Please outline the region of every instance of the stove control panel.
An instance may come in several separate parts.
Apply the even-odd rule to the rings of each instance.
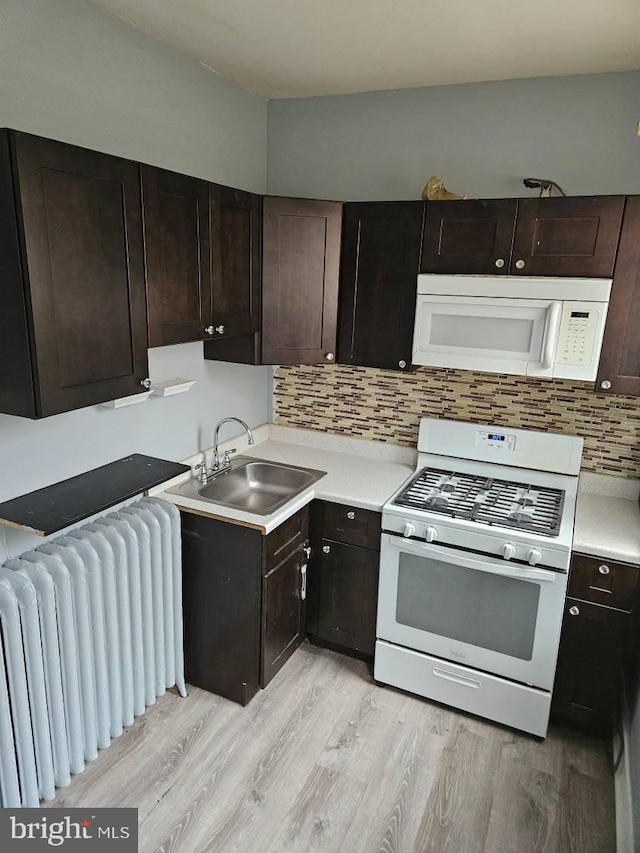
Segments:
[[[509,453],[515,451],[516,441],[516,436],[513,434],[502,433],[479,430],[476,434],[475,447],[488,448],[504,453]]]
[[[436,549],[440,547],[458,549],[468,552],[475,552],[476,556],[486,554],[502,560],[512,565],[548,567],[557,569],[564,572],[568,570],[570,552],[566,549],[549,547],[542,543],[520,541],[503,530],[477,525],[473,527],[461,527],[444,519],[436,521],[419,519],[415,516],[411,519],[382,511],[382,532],[400,537],[400,541],[409,541],[425,545],[431,544]]]

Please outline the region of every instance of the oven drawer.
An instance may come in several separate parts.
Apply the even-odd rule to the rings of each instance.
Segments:
[[[551,693],[519,684],[466,667],[460,666],[426,654],[403,648],[378,640],[375,647],[374,678],[381,683],[393,686],[541,737],[546,737],[551,699]]]
[[[640,569],[636,566],[612,561],[607,559],[573,553],[572,557],[568,589],[568,595],[582,600],[626,611],[632,611],[636,602]]]
[[[323,537],[329,539],[349,545],[353,545],[379,551],[380,547],[381,521],[381,514],[377,512],[347,505],[324,502]]]

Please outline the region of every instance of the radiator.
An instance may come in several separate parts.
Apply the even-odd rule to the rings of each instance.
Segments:
[[[0,570],[0,807],[37,807],[41,799],[54,800],[56,787],[62,787],[118,735],[173,685],[186,697],[183,650],[180,519],[176,506],[155,498],[145,498],[62,535],[6,563]]]

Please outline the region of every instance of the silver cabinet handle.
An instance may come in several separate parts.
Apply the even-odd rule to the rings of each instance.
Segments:
[[[213,335],[214,333],[214,327],[211,325],[210,325],[204,328],[205,333],[209,335]]]
[[[578,607],[574,605],[570,607],[569,612],[570,615],[575,616],[579,615],[580,612]]]
[[[305,600],[307,593],[307,564],[305,564],[300,567],[301,579],[301,593],[300,591],[301,600]]]
[[[504,267],[505,263],[504,259],[500,258],[497,258],[495,262],[495,266],[500,269]]]
[[[330,546],[328,545],[324,545],[322,548],[323,553],[325,554],[329,554],[331,550]]]
[[[224,334],[225,330],[225,326],[223,325],[219,325],[215,327],[215,331],[219,334]]]
[[[608,380],[603,380],[601,383],[601,388],[605,390],[607,390],[611,388],[612,383]]]
[[[518,269],[523,269],[525,266],[525,261],[520,259],[516,261],[515,266]]]
[[[149,378],[146,378],[142,380],[141,379],[140,383],[144,388],[148,390],[151,386],[151,382]]]
[[[335,356],[334,353],[330,352],[329,352],[325,354],[325,360],[330,361],[330,362],[334,360]]]
[[[610,573],[610,569],[608,565],[604,564],[600,565],[598,570],[600,574],[604,575],[608,575]]]
[[[347,519],[351,520],[355,519],[355,512],[353,511],[348,511],[346,514]]]
[[[401,359],[400,361],[399,359],[398,366],[402,369],[404,369],[407,365],[407,361],[403,359]]]

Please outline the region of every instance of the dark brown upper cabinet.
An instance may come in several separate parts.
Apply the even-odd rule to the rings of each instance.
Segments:
[[[199,340],[205,337],[205,327],[211,326],[211,281],[209,209],[209,185],[206,181],[144,165],[141,168],[143,203],[149,334],[149,347],[155,347]]]
[[[610,277],[613,273],[625,197],[617,196],[521,199],[432,201],[427,204],[421,271],[427,273],[586,277]]]
[[[617,260],[614,271],[612,288],[596,384],[596,391],[640,396],[640,289],[640,196],[627,197],[625,208]]]
[[[213,331],[206,329],[207,336],[235,337],[254,334],[260,330],[260,294],[261,196],[224,186],[210,185],[210,212],[212,251],[211,258],[212,300],[212,319]]]
[[[0,412],[33,418],[43,417],[138,393],[148,376],[145,289],[139,171],[138,163],[19,132],[4,130],[0,132],[0,254],[2,309],[0,313]]]
[[[342,206],[339,202],[271,197],[263,199],[262,340],[262,361],[266,364],[305,364],[335,361]]]
[[[428,202],[426,208],[421,267],[421,272],[428,273],[461,274],[508,274],[517,208],[517,199],[490,199],[486,200],[461,200]]]
[[[518,211],[510,271],[515,274],[537,276],[591,277],[610,278],[613,273],[624,206],[624,196],[605,196],[596,198],[573,197],[525,199],[518,202]]]
[[[198,340],[215,341],[207,357],[215,358],[230,354],[239,343],[227,344],[228,339],[248,338],[255,352],[254,338],[259,331],[260,317],[260,279],[261,197],[256,195],[148,166],[142,166],[142,175],[150,347]]]
[[[410,369],[411,363],[417,275],[419,268],[425,205],[420,201],[401,202],[348,203],[344,205],[340,282],[338,341],[338,359],[339,363],[403,370]]]

